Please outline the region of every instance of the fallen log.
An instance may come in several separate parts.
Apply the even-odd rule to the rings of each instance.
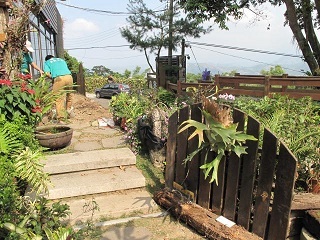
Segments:
[[[254,240],[263,239],[247,231],[243,228],[237,225],[233,225],[231,228],[215,220],[220,216],[196,204],[191,202],[177,190],[171,190],[166,188],[159,191],[154,194],[154,198],[155,202],[161,206],[169,211],[173,216],[179,220],[181,220],[196,230],[196,231],[210,239],[219,240]]]

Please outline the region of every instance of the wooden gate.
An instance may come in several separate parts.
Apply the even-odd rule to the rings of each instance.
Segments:
[[[218,183],[209,183],[209,179],[204,179],[204,173],[199,168],[204,162],[206,150],[200,151],[187,165],[183,164],[185,157],[197,148],[198,137],[188,140],[192,128],[177,135],[179,124],[188,119],[202,121],[201,104],[197,104],[180,109],[174,113],[169,119],[165,177],[167,187],[172,189],[179,187],[190,192],[194,202],[205,208],[209,209],[235,222],[264,239],[281,240],[286,238],[289,221],[296,172],[297,160],[284,144],[267,129],[260,129],[260,123],[252,117],[237,109],[232,110],[234,122],[238,124],[238,129],[258,138],[263,133],[262,144],[257,141],[246,141],[247,153],[238,158],[234,153],[221,161],[218,170]],[[209,152],[214,156],[214,152]]]

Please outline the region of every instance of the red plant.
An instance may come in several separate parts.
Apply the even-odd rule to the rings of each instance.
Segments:
[[[12,84],[11,80],[1,79],[0,80],[0,84],[2,85],[11,86]]]

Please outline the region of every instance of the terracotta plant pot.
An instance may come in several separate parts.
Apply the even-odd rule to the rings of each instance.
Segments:
[[[37,127],[35,132],[35,136],[38,140],[41,146],[51,149],[57,149],[65,147],[69,145],[71,141],[73,133],[73,129],[67,126],[61,125],[50,125],[46,126],[43,126]]]

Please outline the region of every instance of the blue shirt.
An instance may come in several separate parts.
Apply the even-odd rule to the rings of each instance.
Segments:
[[[45,60],[44,71],[46,73],[50,73],[52,79],[53,79],[60,76],[69,75],[71,74],[71,72],[68,67],[66,61],[60,58],[52,58],[46,61]]]
[[[29,73],[29,63],[30,65],[33,61],[33,60],[30,55],[29,53],[23,53],[23,56],[21,66],[21,73]]]

